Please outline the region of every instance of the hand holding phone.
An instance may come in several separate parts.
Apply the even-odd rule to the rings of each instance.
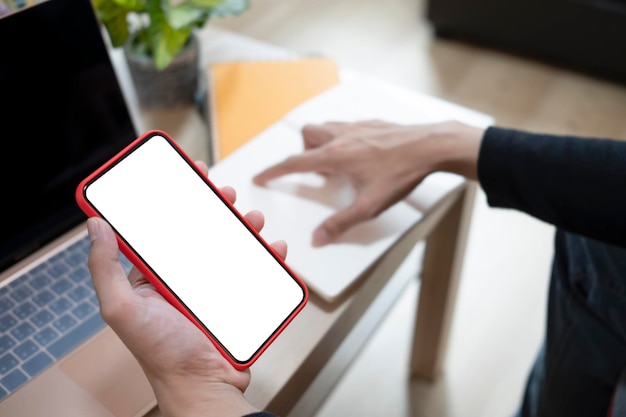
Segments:
[[[308,291],[302,282],[173,141],[164,132],[152,131],[140,137],[78,186],[76,196],[80,206],[89,216],[99,216],[108,221],[116,232],[121,249],[162,295],[206,334],[235,368],[244,369],[251,365],[304,306],[308,298]]]

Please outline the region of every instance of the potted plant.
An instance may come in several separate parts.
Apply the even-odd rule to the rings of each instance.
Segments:
[[[148,107],[169,107],[192,102],[198,85],[198,69],[199,46],[194,30],[203,26],[211,18],[235,15],[245,11],[249,6],[249,0],[92,0],[98,16],[105,27],[113,47],[124,47],[124,52],[140,103]]]

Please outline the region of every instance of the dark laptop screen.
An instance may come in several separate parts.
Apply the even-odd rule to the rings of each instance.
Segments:
[[[0,213],[0,272],[86,219],[74,201],[74,190],[81,179],[135,138],[136,133],[107,52],[90,0],[49,0],[0,19],[0,142],[0,168],[2,209]]]

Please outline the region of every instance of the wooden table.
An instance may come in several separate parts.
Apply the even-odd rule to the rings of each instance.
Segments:
[[[252,367],[252,382],[245,394],[252,404],[285,417],[311,415],[323,400],[377,325],[411,279],[418,275],[422,278],[415,324],[413,351],[410,365],[413,377],[432,380],[437,377],[445,357],[446,345],[455,299],[476,185],[470,182],[463,182],[443,191],[444,196],[430,207],[425,208],[422,220],[416,224],[377,262],[350,292],[337,303],[329,304],[312,294],[309,304]],[[196,106],[167,110],[150,110],[140,108],[124,61],[119,51],[113,51],[113,60],[136,125],[139,131],[156,128],[169,132],[193,158],[210,161],[209,131],[205,115]],[[200,33],[202,47],[201,62],[204,69],[212,61],[246,59],[280,59],[296,57],[294,53],[232,33],[206,27]],[[394,273],[416,244],[422,241],[426,242],[422,265],[415,265],[415,274],[398,274]],[[158,410],[153,410],[149,415],[158,415]]]

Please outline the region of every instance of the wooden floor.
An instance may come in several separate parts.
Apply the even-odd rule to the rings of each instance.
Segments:
[[[434,385],[409,380],[407,369],[409,348],[418,282],[410,286],[329,397],[319,408],[316,417],[353,416],[444,416],[510,416],[519,403],[526,375],[542,339],[547,286],[552,250],[552,227],[517,212],[488,208],[483,192],[478,192],[444,373]],[[626,87],[510,54],[448,40],[433,39],[432,29],[424,18],[424,3],[420,0],[288,0],[252,0],[252,7],[241,16],[211,21],[212,25],[224,28],[309,55],[323,55],[334,59],[342,66],[451,101],[493,115],[498,125],[534,131],[626,139]]]

